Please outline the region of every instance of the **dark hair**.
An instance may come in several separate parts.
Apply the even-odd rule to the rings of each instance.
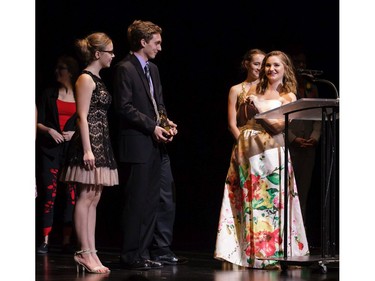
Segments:
[[[76,47],[78,48],[80,57],[86,65],[90,64],[91,62],[95,60],[95,52],[97,51],[104,50],[106,46],[113,42],[112,41],[110,37],[106,34],[101,32],[95,32],[82,39],[80,39],[76,40]]]
[[[247,70],[246,62],[249,61],[251,61],[253,56],[257,54],[260,54],[265,56],[266,54],[265,52],[259,49],[249,49],[244,55],[241,64],[241,69],[243,70]]]
[[[142,48],[141,41],[143,39],[148,43],[153,37],[154,34],[161,34],[162,32],[162,28],[161,28],[157,25],[149,21],[146,21],[136,20],[128,27],[127,32],[127,36],[130,46],[130,50],[134,52],[138,51]]]
[[[73,85],[74,85],[80,73],[79,63],[78,62],[74,57],[67,55],[62,55],[58,58],[57,63],[57,64],[62,63],[66,65],[67,67],[68,72],[71,74],[71,81]]]

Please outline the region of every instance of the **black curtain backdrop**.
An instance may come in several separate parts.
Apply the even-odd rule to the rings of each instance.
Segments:
[[[213,252],[224,184],[229,162],[233,140],[227,128],[227,97],[230,86],[241,82],[245,77],[240,71],[240,63],[243,55],[249,48],[261,48],[267,52],[278,49],[289,53],[301,48],[307,55],[309,69],[324,70],[323,78],[332,82],[339,88],[339,0],[325,1],[222,1],[147,1],[143,0],[129,1],[84,1],[60,0],[48,1],[36,0],[36,100],[41,92],[54,81],[54,67],[59,54],[76,54],[73,45],[75,39],[84,37],[90,33],[98,31],[106,32],[113,39],[115,54],[113,65],[123,58],[129,50],[126,40],[126,28],[134,19],[150,20],[163,28],[162,52],[158,54],[154,62],[159,66],[169,118],[178,124],[179,134],[168,147],[177,189],[177,214],[175,228],[174,249],[179,250],[195,250]],[[119,187],[105,189],[98,210],[98,247],[119,247],[119,220],[120,216]],[[104,69],[101,73],[108,88],[112,89],[112,69]],[[322,97],[334,97],[334,91],[323,86]]]

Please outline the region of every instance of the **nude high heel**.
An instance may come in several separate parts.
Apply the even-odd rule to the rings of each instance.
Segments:
[[[109,273],[110,271],[110,269],[102,264],[100,266],[104,269]],[[90,253],[95,253],[95,255],[98,251],[95,249],[96,250],[91,250]]]
[[[85,250],[81,250],[76,252],[75,251],[74,258],[76,265],[77,273],[79,273],[81,267],[83,273],[85,273],[85,270],[90,273],[103,274],[108,273],[108,271],[101,272],[103,271],[100,271],[104,269],[105,268],[101,265],[102,266],[97,266],[93,268],[89,268],[89,267],[79,260],[78,255],[86,255],[91,254],[90,248]]]

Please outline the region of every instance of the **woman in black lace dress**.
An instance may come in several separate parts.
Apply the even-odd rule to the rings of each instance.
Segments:
[[[62,179],[67,182],[78,182],[78,195],[74,215],[75,226],[79,249],[74,256],[77,267],[92,273],[106,273],[110,270],[102,264],[96,253],[95,240],[96,210],[104,186],[118,185],[118,176],[117,167],[111,145],[109,134],[107,111],[112,101],[112,98],[100,77],[100,69],[109,67],[114,56],[112,41],[105,33],[95,33],[77,41],[77,45],[87,66],[79,77],[76,83],[77,121],[78,129],[72,139],[68,154],[68,162],[64,170]]]

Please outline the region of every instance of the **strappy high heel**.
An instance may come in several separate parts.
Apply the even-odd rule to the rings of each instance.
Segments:
[[[84,255],[91,254],[90,248],[85,250],[81,250],[76,252],[75,251],[74,258],[76,265],[77,273],[79,273],[81,267],[83,274],[85,271],[85,270],[90,273],[103,274],[108,273],[108,271],[102,272],[100,271],[104,269],[105,268],[101,265],[102,266],[97,266],[93,268],[90,268],[78,259],[78,255]]]
[[[107,270],[108,274],[110,271],[110,269],[102,264],[101,263],[101,262],[99,258],[100,264],[100,265],[103,269]],[[90,253],[95,253],[95,255],[98,251],[95,249],[96,250],[91,250]]]

